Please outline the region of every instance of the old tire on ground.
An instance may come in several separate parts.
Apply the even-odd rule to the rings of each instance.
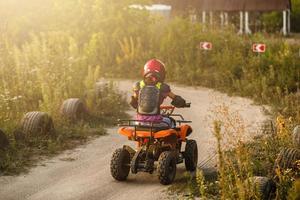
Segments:
[[[282,170],[291,169],[295,169],[296,165],[296,161],[300,160],[300,151],[299,149],[289,148],[284,148],[286,149],[282,149],[278,155],[276,161],[275,159],[274,169],[280,168],[278,169]]]
[[[198,161],[198,151],[197,144],[195,140],[187,140],[185,150],[184,156],[185,160],[185,166],[187,171],[195,171],[197,167]]]
[[[174,181],[176,174],[176,163],[177,165],[176,157],[175,153],[174,153],[171,151],[165,151],[161,153],[158,160],[158,164],[157,168],[158,172],[158,177],[161,184],[166,185],[170,184]]]
[[[72,120],[77,120],[82,119],[86,116],[87,112],[86,106],[85,105],[82,100],[81,100],[78,98],[71,98],[64,101],[61,107],[61,114],[65,117]]]
[[[119,181],[124,181],[127,179],[130,169],[130,154],[126,149],[120,148],[114,151],[116,152],[113,153],[110,165],[111,174],[113,178]]]
[[[260,196],[260,199],[265,200],[273,199],[274,196],[276,191],[276,186],[275,182],[271,179],[267,177],[255,176],[253,177],[251,177],[250,180],[255,187],[256,191]]]
[[[300,149],[300,125],[299,125],[295,127],[293,131],[293,143],[296,148]]]
[[[53,135],[54,133],[54,126],[52,118],[47,113],[43,112],[34,111],[25,114],[21,121],[21,129],[23,133],[27,136],[34,135],[38,136],[43,135]]]
[[[5,133],[0,129],[0,150],[5,150],[9,145],[9,141]]]

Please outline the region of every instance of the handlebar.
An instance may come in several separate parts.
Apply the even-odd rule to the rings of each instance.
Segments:
[[[170,110],[174,110],[176,107],[175,106],[163,105],[159,107],[161,108],[159,109]],[[182,107],[180,108],[190,108],[191,107],[191,103],[187,103]]]
[[[161,113],[164,115],[168,115],[168,116],[172,115],[176,107],[175,106],[163,105],[161,107],[160,105]],[[185,106],[181,107],[184,108],[189,108],[191,107],[191,103],[186,103]]]
[[[169,106],[164,105],[160,106],[160,109],[168,110],[172,110],[175,109],[175,106]]]
[[[185,107],[188,108],[192,107],[191,106],[191,103],[186,103]]]

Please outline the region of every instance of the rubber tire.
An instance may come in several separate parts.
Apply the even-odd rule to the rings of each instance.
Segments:
[[[263,200],[267,200],[272,199],[272,198],[276,191],[276,186],[275,182],[271,179],[267,177],[255,176],[253,177],[251,177],[251,181],[255,186],[256,190],[260,196],[261,199]]]
[[[5,133],[0,129],[0,148],[1,150],[5,150],[9,145],[9,141]]]
[[[33,111],[34,112],[29,112],[25,114],[21,121],[21,129],[23,133],[27,136],[33,135],[37,136],[44,135],[53,135],[54,133],[54,126],[52,118],[47,113],[43,112]]]
[[[187,171],[191,171],[191,172],[196,170],[198,162],[198,149],[197,144],[195,140],[187,140],[184,154],[185,162],[185,166]]]
[[[295,147],[296,148],[300,149],[300,125],[299,125],[295,127],[293,131],[293,143]]]
[[[170,184],[174,181],[176,174],[176,163],[177,165],[176,158],[176,154],[171,151],[165,151],[161,153],[158,160],[158,164],[157,168],[158,172],[158,177],[161,184],[166,185]]]
[[[86,114],[87,114],[87,110],[85,105],[82,100],[81,100],[78,98],[71,98],[64,101],[61,107],[61,112],[62,116],[66,117],[68,119],[74,120],[78,120],[83,119]]]
[[[130,168],[130,154],[126,149],[120,148],[114,151],[116,152],[113,153],[110,165],[110,169],[112,177],[118,181],[125,181],[127,178],[129,174]],[[125,165],[127,166],[124,166]]]
[[[298,149],[290,148],[286,148],[282,150],[281,150],[277,157],[277,158],[275,161],[274,168],[274,172],[278,167],[283,170],[289,169],[293,169],[295,166],[295,162],[298,160],[300,160],[300,150]]]

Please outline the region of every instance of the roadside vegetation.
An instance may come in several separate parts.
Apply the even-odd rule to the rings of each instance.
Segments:
[[[173,185],[170,189],[173,192],[177,192],[182,199],[192,199],[196,197],[203,199],[294,199],[299,199],[300,158],[299,139],[295,140],[295,133],[294,128],[296,124],[292,119],[286,119],[282,117],[278,117],[273,125],[268,122],[259,129],[253,138],[249,140],[249,131],[238,111],[232,110],[226,105],[222,105],[215,108],[211,116],[215,121],[212,129],[216,142],[216,148],[215,153],[204,160],[198,170],[194,173],[187,173],[179,179],[177,184]],[[297,138],[300,135],[298,129]]]
[[[259,137],[247,144],[240,142],[235,144],[230,152],[220,145],[218,150],[219,160],[217,182],[206,184],[205,176],[199,170],[197,181],[191,181],[194,189],[191,194],[208,198],[212,195],[222,199],[242,199],[259,198],[247,178],[256,175],[277,177],[278,198],[288,197],[287,191],[296,191],[299,186],[299,176],[294,171],[270,174],[281,147],[291,147],[291,137],[294,126],[300,123],[300,42],[290,43],[279,34],[270,35],[258,33],[247,36],[237,36],[235,27],[231,26],[222,29],[218,27],[207,27],[205,32],[201,23],[193,23],[184,17],[176,17],[167,20],[157,16],[153,16],[142,10],[128,8],[132,1],[117,1],[89,0],[83,1],[29,0],[25,2],[0,0],[0,40],[0,128],[7,134],[11,144],[9,148],[1,151],[1,162],[0,169],[5,172],[13,172],[16,168],[26,165],[26,159],[32,155],[43,155],[43,152],[54,152],[67,148],[79,139],[86,139],[88,135],[103,134],[104,130],[102,127],[123,114],[125,101],[112,84],[100,87],[102,92],[100,98],[95,91],[95,84],[100,77],[112,78],[136,78],[146,60],[153,57],[161,59],[167,66],[168,80],[194,86],[199,85],[216,89],[234,95],[244,96],[254,99],[256,103],[271,105],[271,117],[277,124],[275,130],[262,132],[269,137]],[[49,113],[56,125],[56,136],[39,139],[23,144],[17,143],[14,138],[14,132],[24,114],[30,111],[43,111]],[[90,110],[91,115],[89,120],[79,122],[74,125],[61,117],[60,106],[65,99],[74,97],[82,99]],[[222,145],[223,137],[236,130],[242,135],[245,133],[241,123],[237,123],[238,129],[224,129],[225,117],[221,120],[216,119],[215,134],[217,141]],[[264,43],[268,46],[265,54],[252,53],[252,43]],[[213,42],[213,48],[210,52],[199,49],[199,43],[204,41]],[[294,181],[298,176],[298,182]],[[228,113],[227,118],[232,115]]]
[[[44,30],[38,29],[38,23],[35,17],[43,18],[43,14],[35,10],[38,3],[38,10],[44,8],[44,2],[31,1],[18,6],[18,1],[13,2],[0,1],[1,18],[0,29],[0,127],[1,131],[0,140],[0,174],[14,174],[22,171],[46,155],[52,155],[63,150],[72,148],[79,144],[83,144],[89,137],[105,134],[105,127],[114,125],[117,119],[123,117],[127,108],[125,97],[117,89],[113,82],[100,80],[103,75],[99,66],[91,66],[88,62],[83,45],[75,35],[70,34],[70,30],[63,30],[63,25],[57,30],[52,31],[50,27]],[[65,108],[70,109],[63,115],[63,102],[70,98],[77,98],[82,106],[80,118],[65,115],[78,110],[70,111],[71,101]],[[51,127],[44,128],[37,120],[46,120]],[[26,116],[25,114],[33,111],[41,111],[45,113],[33,113]],[[38,115],[43,115],[47,113],[47,118],[39,118]]]

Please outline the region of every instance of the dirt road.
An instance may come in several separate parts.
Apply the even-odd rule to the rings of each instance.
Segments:
[[[0,177],[0,199],[7,200],[75,200],[80,199],[84,200],[115,199],[122,200],[149,199],[165,199],[165,195],[164,190],[168,187],[160,185],[155,174],[151,175],[147,174],[129,175],[128,181],[120,183],[112,179],[109,167],[111,155],[114,150],[124,144],[131,144],[126,138],[117,134],[117,128],[109,129],[109,134],[98,138],[90,142],[86,145],[71,151],[67,151],[57,157],[41,162],[39,166],[35,167],[27,174],[14,177]],[[195,88],[189,87],[173,86],[173,91],[181,95],[186,99],[192,102],[192,109],[182,109],[178,111],[189,120],[193,120],[192,124],[194,131],[191,137],[197,140],[199,149],[199,161],[204,160],[213,152],[212,145],[213,139],[210,126],[212,124],[207,116],[211,114],[210,110],[216,105],[226,103],[232,110],[239,110],[241,115],[247,124],[255,125],[265,119],[260,106],[254,106],[251,101],[243,98],[235,97],[228,97],[227,95],[204,88]],[[119,88],[123,91],[130,91],[133,81],[119,81]],[[180,164],[178,174],[182,173],[184,166]],[[256,131],[252,126],[251,131]]]

